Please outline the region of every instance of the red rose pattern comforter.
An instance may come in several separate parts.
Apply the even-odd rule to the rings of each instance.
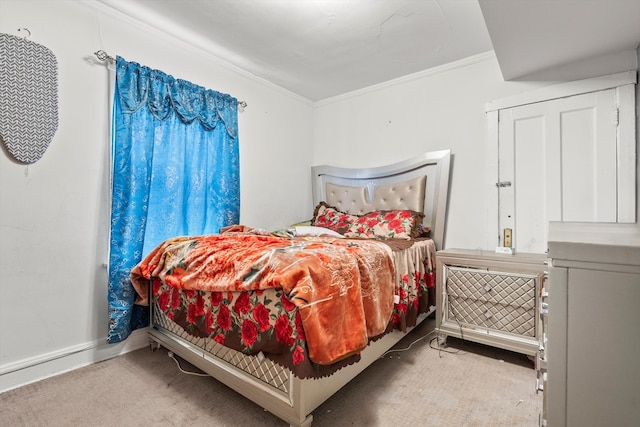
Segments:
[[[193,336],[212,339],[221,344],[247,354],[261,353],[291,370],[301,378],[326,376],[345,365],[359,361],[359,353],[371,341],[396,328],[403,330],[416,323],[417,315],[434,303],[434,266],[435,247],[429,238],[410,241],[386,241],[321,237],[305,237],[287,238],[241,226],[218,235],[172,238],[162,243],[134,268],[131,276],[140,304],[148,304],[151,295],[154,307]]]

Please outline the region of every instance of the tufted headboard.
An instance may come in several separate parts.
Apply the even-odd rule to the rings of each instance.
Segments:
[[[362,169],[337,167],[324,165],[312,167],[312,185],[314,206],[323,200],[341,211],[358,215],[376,210],[408,209],[425,213],[423,224],[431,228],[431,237],[434,241],[438,250],[443,249],[449,181],[451,150],[441,150],[441,151],[429,152],[401,162],[389,165]]]

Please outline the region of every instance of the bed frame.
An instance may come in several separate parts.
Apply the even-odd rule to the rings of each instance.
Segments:
[[[395,331],[374,342],[363,351],[359,362],[343,368],[334,375],[318,379],[299,379],[289,371],[261,355],[249,356],[223,346],[212,340],[192,337],[152,306],[149,336],[152,350],[163,346],[275,415],[296,427],[311,426],[312,412],[407,334]],[[425,213],[424,225],[429,226],[437,249],[443,249],[446,216],[451,150],[443,150],[423,154],[414,158],[387,166],[359,169],[324,166],[312,167],[313,196],[314,206],[324,201],[348,213],[359,213],[380,209],[407,209],[420,210]],[[418,317],[418,324],[432,312],[434,307],[431,312]]]

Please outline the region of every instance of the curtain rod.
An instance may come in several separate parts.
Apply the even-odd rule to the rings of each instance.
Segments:
[[[116,59],[112,56],[108,55],[104,50],[99,50],[95,52],[94,51],[94,55],[101,61],[106,62],[116,63]],[[237,101],[238,105],[243,108],[246,108],[248,105],[246,101]]]

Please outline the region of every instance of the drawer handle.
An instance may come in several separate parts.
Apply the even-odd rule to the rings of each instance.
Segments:
[[[548,315],[548,310],[549,304],[545,302],[542,302],[540,308],[540,313],[543,317],[544,316]]]
[[[536,378],[535,391],[537,395],[540,392],[544,392],[544,383],[546,379],[547,378],[546,373],[544,373],[539,370],[537,370],[536,374]]]

